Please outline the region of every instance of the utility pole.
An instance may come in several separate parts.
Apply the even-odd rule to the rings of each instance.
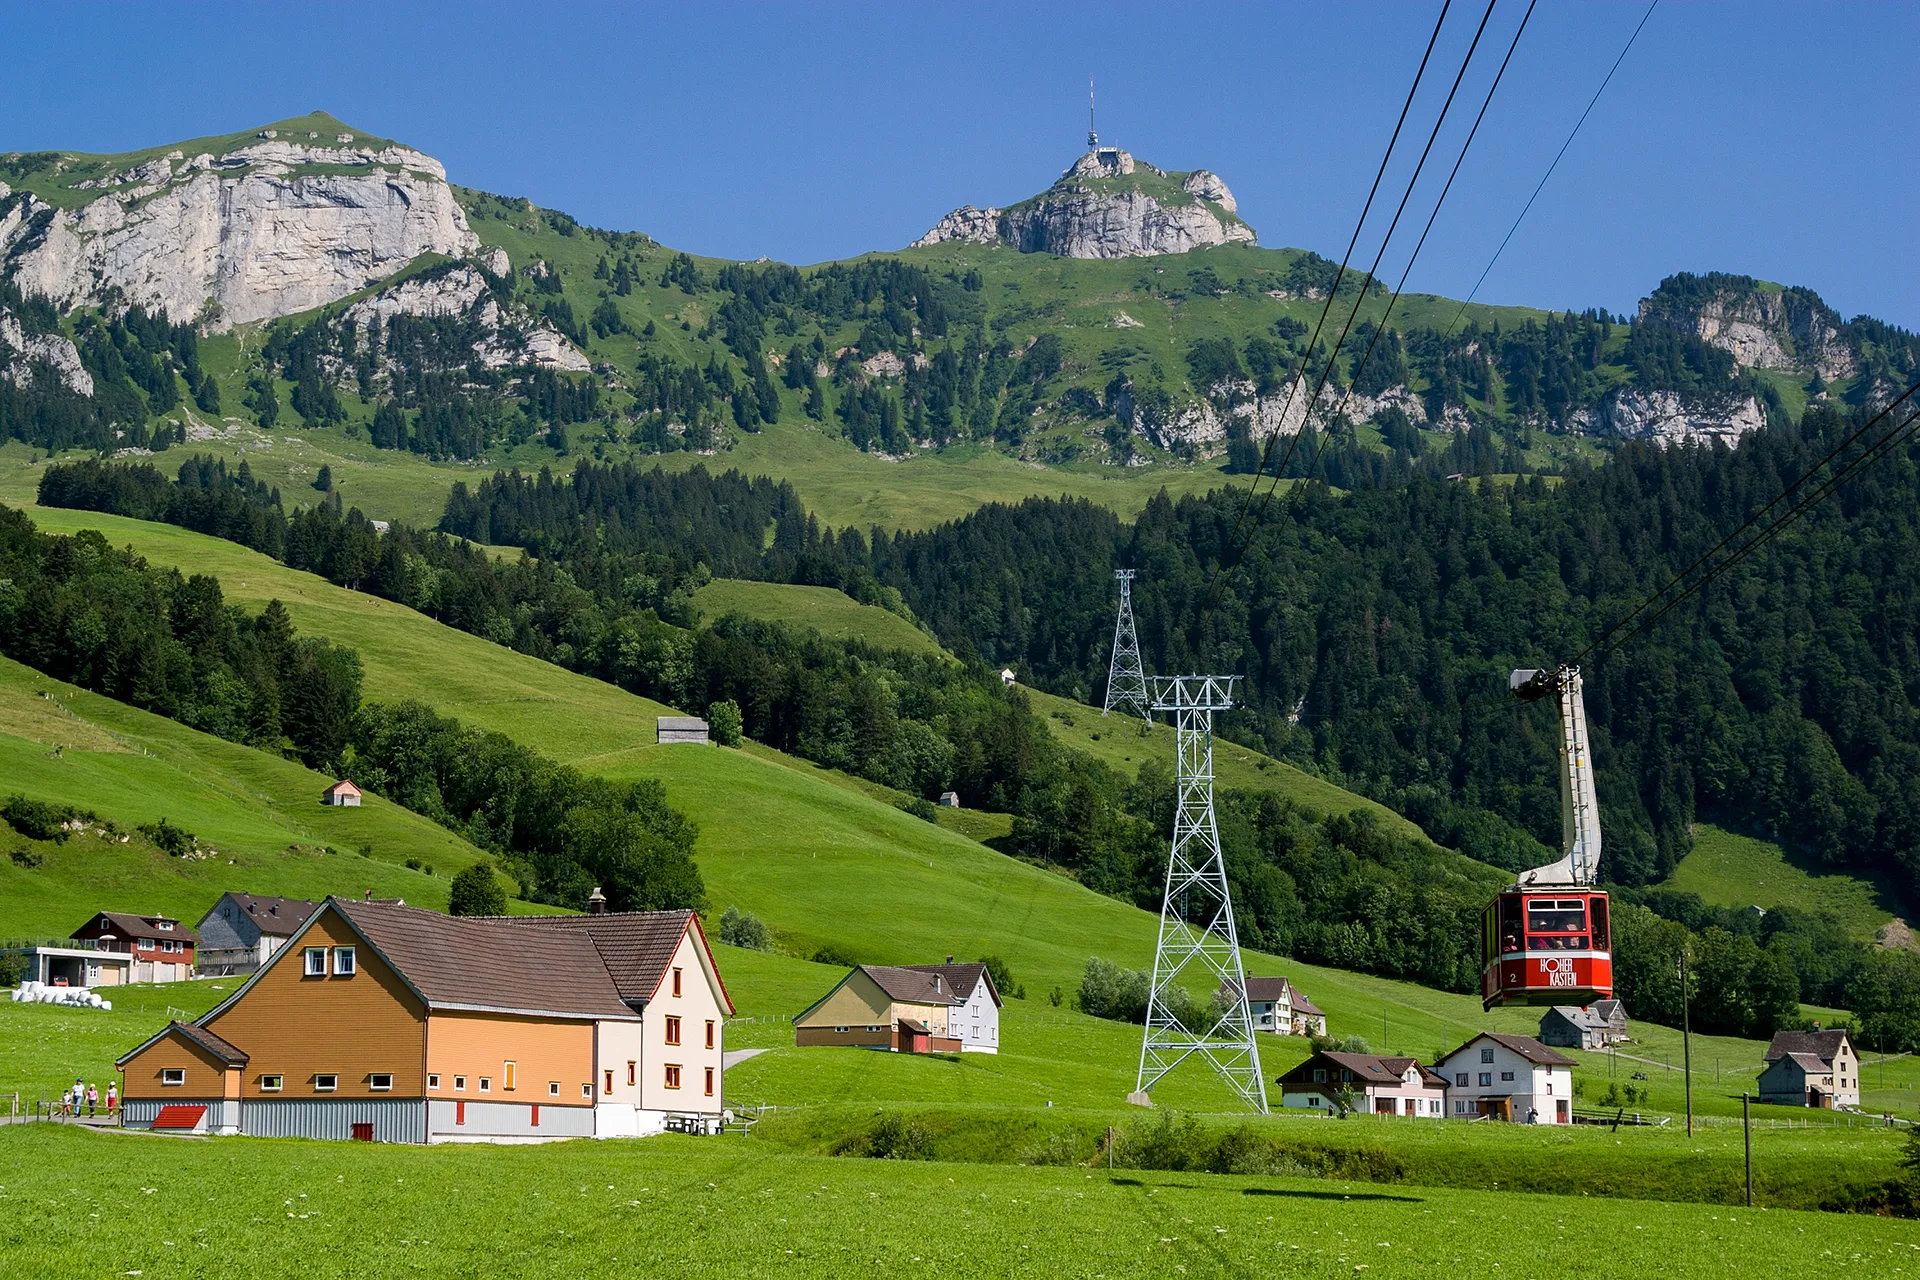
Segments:
[[[1117,709],[1131,709],[1151,724],[1150,692],[1140,655],[1130,597],[1131,582],[1135,575],[1135,570],[1116,570],[1114,575],[1119,584],[1119,605],[1110,664],[1110,674],[1103,707],[1103,717]]]
[[[1691,1091],[1690,1045],[1690,1010],[1688,956],[1686,948],[1683,944],[1678,961],[1683,1009],[1683,1073],[1685,1090],[1687,1135],[1693,1136],[1693,1113]]]
[[[1746,1207],[1753,1208],[1753,1181],[1750,1095],[1743,1091],[1743,1124],[1745,1147]]]
[[[1173,714],[1177,737],[1177,805],[1136,1089],[1128,1101],[1149,1106],[1152,1086],[1189,1056],[1203,1057],[1253,1112],[1267,1114],[1268,1106],[1252,1024],[1214,806],[1212,738],[1212,715],[1232,708],[1233,677],[1197,676],[1157,677],[1153,707]],[[1190,966],[1232,1002],[1205,1030],[1185,1026],[1176,1007],[1186,1004],[1183,975]]]

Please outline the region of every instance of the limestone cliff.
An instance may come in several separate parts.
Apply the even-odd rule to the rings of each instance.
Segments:
[[[0,196],[0,270],[24,291],[45,296],[64,308],[101,304],[113,295],[165,313],[176,322],[199,319],[212,328],[288,315],[337,300],[397,271],[424,252],[460,256],[479,248],[437,160],[405,147],[356,145],[352,133],[283,138],[266,129],[250,141],[213,153],[176,150],[119,171],[77,181],[45,199],[28,189]],[[63,192],[99,192],[76,206]]]
[[[487,368],[529,365],[568,372],[587,372],[592,363],[560,333],[521,314],[504,314],[482,267],[498,278],[509,270],[505,253],[495,248],[482,256],[480,266],[467,262],[448,264],[419,273],[354,303],[341,314],[340,322],[359,331],[374,351],[380,348],[373,338],[398,315],[464,319],[474,355]],[[375,385],[385,388],[389,364],[383,355],[376,360]],[[345,367],[337,362],[331,372],[344,378]]]
[[[1730,445],[1766,424],[1765,411],[1754,396],[1737,396],[1716,404],[1690,403],[1674,391],[1651,391],[1628,386],[1606,395],[1593,410],[1578,410],[1569,416],[1569,427],[1575,431],[1627,440],[1651,440],[1664,445],[1712,440]]]
[[[912,246],[923,247],[952,242],[1008,245],[1023,252],[1044,252],[1072,258],[1106,259],[1176,254],[1220,244],[1255,242],[1255,231],[1238,217],[1235,200],[1225,182],[1207,170],[1173,174],[1138,161],[1123,149],[1100,147],[1083,154],[1048,191],[1007,208],[962,207],[947,215]]]
[[[1640,302],[1638,322],[1673,329],[1732,354],[1738,367],[1816,373],[1828,383],[1853,377],[1860,368],[1841,317],[1810,289],[1767,285],[1748,277],[1714,273],[1698,276],[1684,273],[1667,278],[1653,294]]]

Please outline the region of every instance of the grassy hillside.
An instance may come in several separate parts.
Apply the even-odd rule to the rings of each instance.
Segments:
[[[195,922],[222,892],[232,889],[301,897],[374,892],[444,909],[450,876],[480,856],[471,846],[435,823],[371,794],[358,809],[322,806],[318,797],[332,779],[280,758],[214,737],[55,680],[0,657],[0,794],[17,793],[91,810],[125,830],[166,818],[220,852],[207,860],[173,859],[148,848],[136,853],[85,833],[58,844],[31,842],[0,824],[6,850],[29,849],[40,860],[0,858],[0,936],[63,936],[94,910],[160,911]],[[433,875],[405,868],[408,859],[434,868]]]
[[[731,612],[806,627],[838,640],[856,640],[879,647],[918,653],[944,653],[938,641],[903,617],[874,606],[862,605],[836,588],[724,579],[716,579],[695,593],[694,604],[708,622]]]
[[[1092,892],[1057,873],[1013,861],[955,832],[926,823],[823,771],[764,748],[748,751],[653,745],[653,717],[670,709],[450,629],[401,607],[342,589],[228,543],[168,527],[88,513],[34,510],[50,532],[93,526],[155,561],[219,574],[231,599],[255,608],[278,596],[302,633],[323,635],[362,652],[368,698],[415,698],[593,772],[616,778],[657,777],[702,829],[696,853],[716,911],[733,904],[766,918],[787,948],[801,955],[832,943],[869,962],[908,962],[946,954],[1004,956],[1030,994],[1011,1019],[1065,1017],[1043,1001],[1055,985],[1071,994],[1089,955],[1140,967],[1150,962],[1156,925],[1153,915]],[[1538,1017],[1516,1009],[1483,1015],[1475,998],[1249,953],[1250,972],[1291,975],[1331,1016],[1332,1029],[1410,1052],[1428,1053],[1464,1038],[1471,1027],[1527,1032]],[[1072,1035],[1035,1026],[1035,1041],[1055,1044],[1027,1074],[1032,1080],[1068,1079],[1063,1063],[1101,1063],[1076,1096],[1088,1101],[1130,1078],[1139,1047],[1133,1030],[1074,1018]],[[810,1085],[769,1079],[763,1097],[825,1098],[854,1085],[836,1072],[938,1072],[936,1065],[880,1066],[854,1055],[830,1060]],[[787,1016],[806,1003],[795,998],[827,975],[788,969],[777,992],[756,1004],[747,982],[743,1014]],[[1678,1032],[1648,1026],[1634,1050],[1657,1077],[1681,1058]],[[1762,1047],[1753,1042],[1695,1037],[1696,1060],[1757,1067]],[[1678,1106],[1678,1078],[1649,1081]],[[1732,1080],[1716,1107],[1737,1109]],[[783,1054],[754,1069],[779,1075]],[[932,1088],[917,1075],[900,1087]]]
[[[1696,829],[1693,850],[1678,865],[1664,886],[1695,894],[1712,905],[1740,908],[1756,905],[1767,909],[1782,904],[1838,916],[1859,941],[1873,941],[1880,928],[1905,908],[1891,885],[1875,883],[1791,856],[1777,844],[1733,833],[1703,823]]]

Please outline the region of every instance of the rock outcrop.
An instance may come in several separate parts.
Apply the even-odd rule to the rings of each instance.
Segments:
[[[1809,289],[1769,287],[1749,277],[1712,273],[1702,276],[1683,274],[1670,277],[1639,306],[1638,322],[1678,330],[1733,355],[1737,367],[1817,373],[1828,382],[1854,377],[1860,367],[1840,316]]]
[[[78,208],[55,208],[26,191],[0,198],[0,260],[16,285],[69,308],[102,303],[112,294],[183,322],[198,319],[212,328],[282,316],[330,303],[391,274],[425,252],[460,257],[479,248],[437,160],[397,145],[373,149],[342,143],[265,138],[221,155],[172,153],[76,187],[101,193]]]
[[[9,311],[0,308],[0,352],[5,353],[5,359],[0,359],[0,376],[23,388],[32,385],[39,367],[50,369],[69,390],[85,396],[92,396],[94,389],[93,377],[85,368],[72,341],[59,334],[27,334],[19,319]]]
[[[341,321],[369,337],[401,316],[462,318],[472,326],[473,352],[486,368],[530,365],[568,372],[588,372],[592,362],[561,334],[546,325],[523,330],[503,314],[484,273],[463,261],[407,278],[355,303],[342,314]],[[494,249],[480,259],[497,278],[508,271],[505,252]]]
[[[1736,397],[1716,405],[1691,404],[1676,392],[1624,387],[1605,396],[1594,410],[1578,410],[1569,415],[1568,426],[1575,431],[1627,440],[1651,440],[1666,445],[1713,439],[1729,445],[1766,425],[1766,414],[1753,396]]]
[[[1136,160],[1122,149],[1101,147],[1085,152],[1048,191],[1008,208],[963,207],[946,215],[912,247],[925,247],[946,243],[1006,244],[1023,252],[1041,252],[1076,258],[1105,259],[1176,254],[1227,243],[1254,243],[1255,231],[1237,216],[1237,206],[1226,183],[1208,170],[1172,174]]]

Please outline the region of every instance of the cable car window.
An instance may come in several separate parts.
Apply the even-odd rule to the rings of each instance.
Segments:
[[[1519,951],[1521,947],[1522,904],[1518,897],[1505,897],[1499,901],[1500,927],[1500,950],[1504,952]]]
[[[1586,903],[1584,899],[1533,899],[1528,904],[1527,933],[1579,933],[1586,931]]]
[[[1610,949],[1610,942],[1607,897],[1597,896],[1592,899],[1592,924],[1593,944],[1596,949],[1605,951]]]

